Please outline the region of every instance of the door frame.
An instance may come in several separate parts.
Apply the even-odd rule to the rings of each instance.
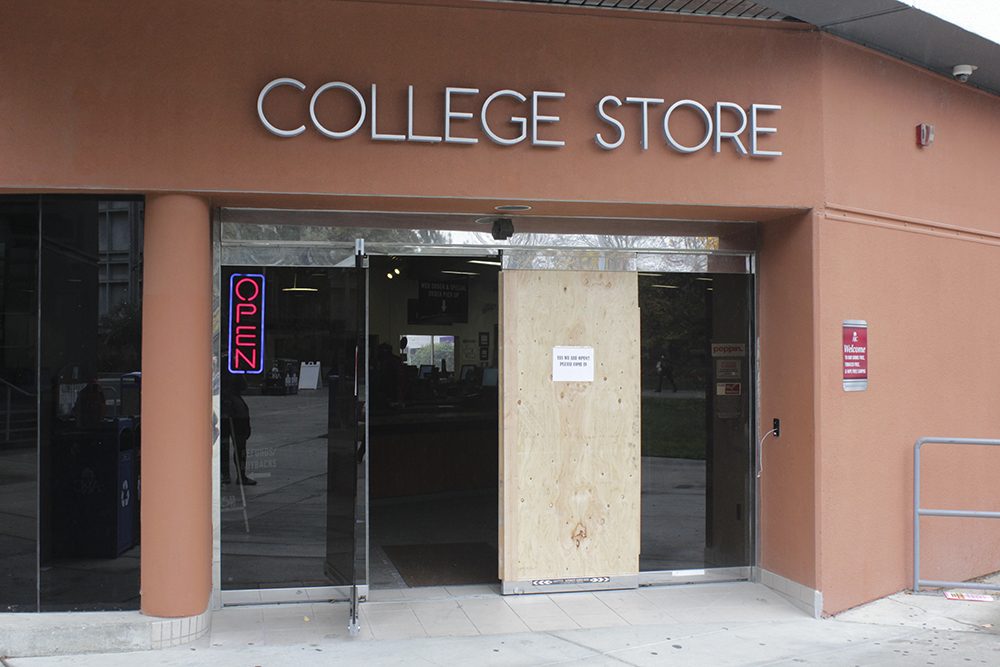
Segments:
[[[569,268],[599,270],[649,271],[677,273],[738,273],[750,275],[753,298],[750,308],[754,374],[750,434],[756,433],[759,407],[757,349],[757,248],[737,243],[723,250],[715,237],[585,234],[534,231],[516,234],[508,240],[496,240],[489,231],[477,231],[475,223],[484,220],[468,214],[438,214],[367,211],[308,211],[246,208],[216,208],[212,215],[213,311],[213,415],[216,424],[220,413],[221,267],[225,265],[353,267],[356,239],[364,239],[366,255],[431,256],[456,255],[481,256],[494,255],[502,259],[502,269],[527,268],[541,270]],[[221,578],[221,490],[217,475],[213,475],[212,503],[213,549],[211,607],[217,609],[231,605],[350,600],[352,586],[301,587],[223,591]],[[638,572],[638,586],[753,579],[759,559],[759,483],[751,485],[750,564],[738,567]],[[370,557],[368,495],[369,479],[366,455],[363,493],[364,521],[364,581],[357,588],[360,599],[368,599]],[[593,225],[594,218],[551,218],[524,216],[517,219],[543,226],[550,223],[557,228],[575,220]],[[752,223],[716,223],[689,221],[707,234],[719,226],[745,226]],[[218,469],[221,445],[217,428],[212,439],[213,471]],[[756,442],[751,436],[748,479],[755,480]],[[608,219],[608,226],[657,221]]]

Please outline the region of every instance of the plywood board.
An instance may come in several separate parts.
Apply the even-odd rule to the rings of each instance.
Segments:
[[[636,277],[635,273],[564,271],[505,271],[501,274],[503,314],[502,348],[501,523],[501,576],[505,581],[637,574],[640,524],[640,408],[639,316]],[[553,382],[552,353],[555,346],[594,347],[594,382]]]

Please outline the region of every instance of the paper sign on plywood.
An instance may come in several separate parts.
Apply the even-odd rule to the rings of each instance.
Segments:
[[[554,382],[593,382],[594,376],[594,352],[592,347],[571,347],[557,346],[553,348],[552,361],[552,376]]]

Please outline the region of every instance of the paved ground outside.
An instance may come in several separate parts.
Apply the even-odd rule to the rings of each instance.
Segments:
[[[149,652],[6,659],[10,667],[242,666],[301,667],[337,664],[396,665],[696,665],[999,665],[1000,655],[1000,602],[949,601],[938,595],[901,593],[822,621],[811,618],[765,586],[746,582],[604,592],[502,597],[491,587],[421,588],[374,592],[373,599],[362,606],[363,632],[351,638],[346,631],[347,605],[338,603],[230,607],[214,614],[210,636],[184,647]]]

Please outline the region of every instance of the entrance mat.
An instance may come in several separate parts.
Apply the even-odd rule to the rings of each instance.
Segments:
[[[498,556],[496,548],[486,543],[452,543],[448,544],[398,545],[381,546],[405,582],[409,587],[429,586],[483,584],[496,582]]]

